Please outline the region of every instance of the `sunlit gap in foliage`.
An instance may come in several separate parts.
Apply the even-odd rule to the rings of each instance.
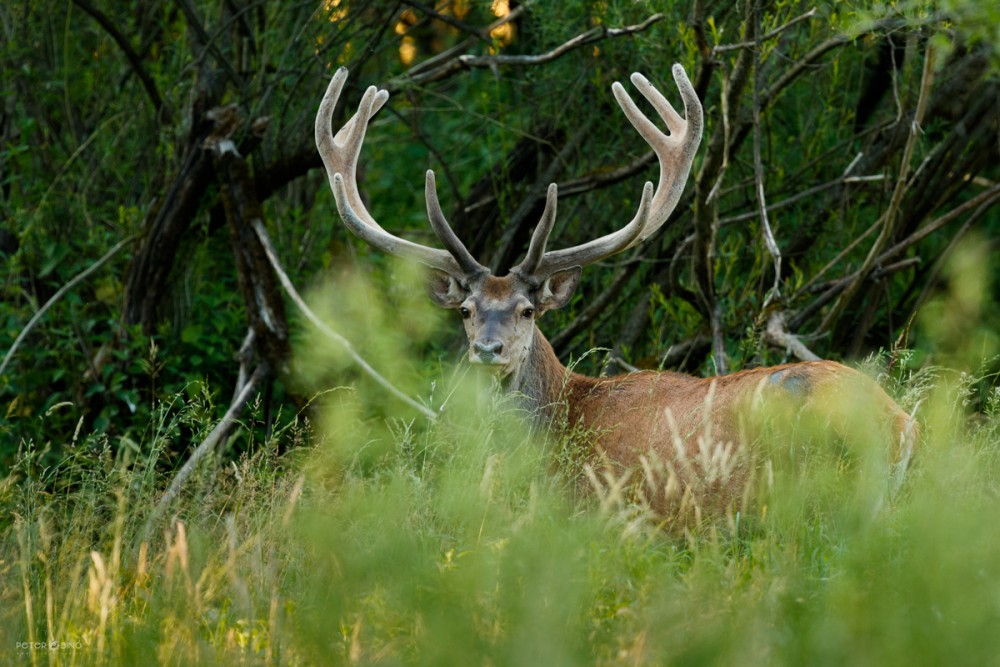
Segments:
[[[348,9],[346,6],[342,6],[342,0],[324,0],[323,9],[327,16],[327,20],[332,23],[335,23],[341,21],[347,17]]]
[[[510,22],[506,22],[490,31],[490,35],[494,42],[494,46],[490,52],[495,52],[499,49],[511,43],[515,36],[515,26]],[[491,10],[493,11],[494,15],[501,19],[509,15],[511,10],[509,0],[492,0]]]

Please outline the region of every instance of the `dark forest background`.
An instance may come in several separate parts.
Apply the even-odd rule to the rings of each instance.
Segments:
[[[586,271],[575,301],[540,323],[562,358],[593,374],[633,368],[665,368],[706,375],[815,355],[851,361],[888,350],[888,364],[913,368],[933,362],[940,337],[966,327],[960,309],[925,327],[914,316],[947,281],[946,260],[965,238],[972,241],[981,270],[995,265],[1000,218],[1000,92],[996,47],[999,10],[981,2],[678,2],[575,0],[570,2],[159,0],[12,1],[0,4],[0,353],[0,461],[9,466],[19,447],[32,442],[57,456],[73,434],[100,432],[124,442],[138,441],[157,405],[176,396],[204,396],[205,418],[218,418],[250,371],[258,371],[260,428],[304,408],[315,389],[296,379],[309,351],[297,350],[306,323],[282,291],[249,224],[261,218],[290,277],[302,290],[352,270],[364,272],[385,295],[422,290],[401,280],[391,261],[354,240],[340,221],[313,143],[313,117],[330,76],[341,65],[352,72],[335,122],[346,122],[367,85],[379,85],[393,94],[371,127],[362,156],[361,186],[375,216],[395,234],[432,244],[423,204],[423,171],[435,168],[448,218],[474,254],[499,271],[517,262],[541,213],[548,182],[561,186],[555,247],[577,244],[623,226],[635,211],[644,181],[657,178],[654,157],[617,108],[610,85],[639,70],[679,106],[669,66],[683,63],[704,103],[707,129],[685,195],[665,229],[634,251]],[[463,337],[456,316],[411,360],[429,381],[462,355]],[[239,154],[222,159],[211,147],[228,137]],[[54,296],[52,305],[8,354],[35,314]],[[329,374],[327,384],[351,383],[351,369]],[[183,458],[186,439],[178,438],[173,455]],[[993,328],[988,316],[974,326]]]

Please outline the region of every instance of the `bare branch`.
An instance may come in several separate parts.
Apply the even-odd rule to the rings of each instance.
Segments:
[[[753,153],[755,188],[762,231],[766,247],[773,260],[774,268],[774,284],[763,305],[767,307],[773,299],[780,296],[780,288],[782,257],[769,222],[764,189],[764,178],[761,154],[760,86],[761,81],[760,66],[760,7],[756,4],[753,13],[753,26],[756,47],[753,51],[753,68],[754,72],[753,95]]]
[[[903,197],[906,193],[911,160],[918,138],[922,133],[921,126],[926,111],[929,92],[933,82],[935,51],[931,40],[926,48],[918,98],[910,128],[910,132],[904,149],[896,182],[887,210],[881,217],[882,228],[860,269],[855,274],[834,305],[827,313],[818,330],[820,332],[828,330],[838,318],[843,309],[853,297],[863,281],[875,266],[882,251],[892,236]]]
[[[278,259],[266,230],[259,219],[255,219],[251,223],[280,282],[293,301],[300,309],[309,321],[323,333],[343,347],[355,362],[363,371],[395,397],[418,411],[431,421],[437,420],[437,413],[412,399],[393,385],[373,368],[354,348],[350,341],[335,331],[318,318],[315,314],[305,303],[284,271]]]
[[[28,322],[14,341],[0,365],[0,376],[1,376],[18,348],[28,334],[40,320],[47,311],[61,298],[78,284],[84,280],[102,266],[136,237],[128,236],[115,245],[106,253],[89,267],[82,271],[65,284],[54,294],[45,303]]]
[[[657,13],[651,16],[641,23],[621,28],[613,28],[597,27],[580,34],[545,53],[537,55],[510,55],[500,54],[485,56],[462,55],[458,57],[459,62],[466,67],[491,67],[497,65],[536,65],[549,62],[571,51],[592,43],[602,40],[607,37],[615,37],[631,35],[645,30],[651,25],[665,18],[665,15]]]
[[[814,186],[780,201],[766,206],[765,212],[770,213],[785,208],[802,200],[811,198],[815,195],[848,183],[879,182],[885,180],[885,176],[880,174],[866,176],[845,176]],[[719,226],[726,226],[736,223],[755,219],[762,215],[759,207],[752,211],[723,218],[719,222]]]
[[[154,108],[160,115],[162,120],[169,123],[170,114],[161,97],[154,81],[144,67],[141,59],[132,47],[128,40],[105,15],[86,0],[73,0],[74,4],[93,18],[112,38],[123,52],[132,69],[138,77]]]
[[[697,335],[691,339],[670,345],[667,350],[662,356],[659,363],[660,368],[675,368],[685,363],[692,355],[705,353],[711,344],[711,339],[703,335]]]
[[[711,48],[712,55],[744,48],[756,47],[759,52],[760,41],[768,40],[777,36],[786,30],[803,21],[814,17],[817,13],[817,9],[813,8],[804,14],[799,16],[772,30],[762,36],[758,40],[740,42],[732,44],[717,45]]]
[[[164,512],[179,494],[183,486],[202,460],[215,449],[219,442],[226,436],[256,387],[266,376],[268,372],[267,363],[261,363],[255,370],[234,398],[223,418],[216,425],[209,434],[194,450],[182,468],[177,473],[168,488],[161,497],[146,523],[144,532],[148,535]]]
[[[477,41],[473,38],[469,38],[446,50],[412,66],[401,80],[407,81],[421,72],[441,67],[445,63],[454,59],[461,53],[472,46]],[[526,10],[526,5],[522,4],[510,11],[507,15],[502,17],[486,26],[483,31],[488,34],[494,30],[520,17]],[[386,86],[391,92],[399,87],[393,84],[398,80],[393,80]]]
[[[628,262],[618,273],[607,288],[596,298],[591,300],[587,305],[572,321],[556,334],[550,338],[550,343],[556,350],[560,350],[581,332],[587,329],[607,308],[614,301],[619,297],[625,285],[641,264],[637,262]]]
[[[401,0],[402,3],[420,11],[428,16],[454,27],[461,31],[470,35],[474,38],[487,44],[492,45],[489,35],[490,29],[480,29],[456,18],[436,11],[433,7],[424,4],[415,0]]]
[[[788,333],[784,313],[780,311],[774,311],[770,317],[764,335],[764,340],[770,344],[783,349],[802,361],[819,361],[822,359],[805,346],[798,337]]]
[[[187,20],[187,24],[191,28],[200,44],[201,48],[211,52],[230,80],[240,91],[244,91],[245,87],[243,81],[232,64],[226,57],[213,38],[207,32],[190,0],[177,0]]]
[[[618,28],[597,27],[580,34],[545,53],[536,55],[509,55],[501,54],[482,56],[466,54],[451,56],[428,70],[424,63],[424,69],[418,72],[412,69],[405,75],[388,83],[385,88],[391,92],[405,85],[424,84],[444,78],[462,69],[483,68],[494,68],[501,65],[537,65],[547,63],[581,47],[609,38],[631,35],[645,30],[651,25],[665,18],[663,14],[658,13],[651,16],[641,23]]]
[[[624,165],[608,171],[604,171],[575,179],[562,182],[558,184],[560,197],[565,198],[580,194],[621,182],[642,171],[656,160],[656,155],[655,151],[650,151]]]
[[[994,187],[929,223],[913,234],[886,251],[878,258],[877,265],[882,264],[925,237],[943,226],[971,208],[976,207],[962,228],[968,228],[995,203],[1000,199],[1000,183]],[[796,329],[807,321],[811,316],[835,297],[849,284],[858,277],[857,271],[843,278],[831,282],[824,286],[825,292],[805,308],[798,312],[792,320],[791,327]],[[905,260],[890,265],[886,265],[875,271],[883,275],[887,274],[892,266],[894,271],[909,267]],[[861,239],[876,228],[876,222]],[[799,290],[800,295],[804,290]]]
[[[1000,199],[1000,184],[994,184],[991,188],[936,219],[928,223],[909,236],[887,250],[880,256],[879,261],[883,261],[899,254],[908,248],[942,227],[970,209],[977,208],[971,217],[976,219],[987,209]]]

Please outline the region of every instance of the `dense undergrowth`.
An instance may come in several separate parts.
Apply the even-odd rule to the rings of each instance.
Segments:
[[[0,654],[7,663],[54,664],[598,664],[990,664],[1000,653],[1000,537],[992,519],[1000,504],[1000,397],[989,368],[970,375],[940,368],[909,372],[896,354],[892,372],[872,370],[907,410],[917,410],[925,437],[901,491],[891,500],[843,457],[816,456],[808,437],[792,443],[762,443],[756,496],[749,506],[685,530],[663,531],[624,494],[609,489],[581,494],[581,472],[560,464],[566,443],[549,442],[528,428],[516,406],[498,402],[473,374],[439,374],[433,403],[446,409],[433,425],[404,416],[366,384],[322,391],[307,411],[280,417],[272,434],[252,440],[240,460],[212,459],[169,507],[158,507],[170,468],[161,461],[186,433],[208,431],[203,404],[186,398],[160,403],[142,439],[114,441],[101,434],[68,434],[60,463],[46,466],[45,449],[25,442],[0,491],[4,521],[0,538]],[[395,310],[380,310],[377,300],[328,316],[352,318],[360,331],[384,331]],[[401,358],[420,332],[411,331],[372,342],[389,358]],[[957,367],[984,344],[957,338],[947,359]],[[315,339],[301,343],[314,369],[336,363]],[[939,317],[964,306],[955,295],[930,308]],[[245,413],[242,432],[258,433],[259,405]]]

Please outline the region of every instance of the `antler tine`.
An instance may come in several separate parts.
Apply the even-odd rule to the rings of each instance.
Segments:
[[[622,86],[616,82],[611,88],[622,110],[632,125],[654,150],[659,162],[660,174],[651,208],[650,220],[633,245],[640,243],[653,234],[666,222],[679,200],[687,181],[694,158],[701,140],[703,125],[703,109],[695,91],[682,66],[676,63],[672,69],[674,79],[683,100],[686,119],[682,119],[667,99],[642,74],[634,73],[629,78],[639,91],[655,109],[670,131],[670,135],[664,134],[642,113]]]
[[[369,224],[361,218],[358,212],[351,206],[345,180],[342,174],[336,173],[333,178],[333,190],[339,213],[348,229],[368,244],[386,253],[413,260],[443,271],[457,278],[463,278],[468,274],[452,255],[445,251],[428,247],[414,243],[388,233],[380,227]]]
[[[515,269],[524,275],[530,275],[535,274],[544,255],[547,242],[555,223],[557,210],[558,185],[552,182],[548,187],[545,207],[541,218],[532,235],[526,257]]]
[[[646,184],[638,211],[632,221],[622,229],[577,247],[544,253],[537,262],[531,261],[535,252],[544,252],[544,242],[536,246],[541,224],[532,239],[527,259],[517,268],[523,273],[534,274],[536,278],[573,266],[590,264],[641,243],[664,224],[677,204],[685,186],[701,138],[703,125],[703,112],[701,104],[682,66],[676,63],[671,70],[684,103],[685,119],[681,117],[666,98],[642,74],[632,73],[631,81],[654,108],[669,130],[669,135],[663,133],[638,108],[621,84],[615,82],[611,88],[621,108],[632,125],[653,149],[658,158],[660,173],[655,193],[650,183]]]
[[[648,182],[644,185],[642,196],[637,214],[628,225],[608,235],[571,248],[547,252],[543,255],[536,268],[530,274],[537,277],[545,277],[562,270],[577,266],[585,266],[620,252],[634,244],[648,222],[651,211],[651,202],[654,198],[652,182]]]
[[[425,197],[429,221],[435,234],[466,274],[470,276],[489,271],[488,269],[476,260],[457,236],[447,221],[443,213],[438,199],[435,174],[433,170],[427,170],[425,181]]]
[[[337,204],[340,215],[347,227],[368,244],[384,252],[408,258],[446,272],[461,280],[468,275],[466,258],[457,259],[448,251],[424,246],[404,240],[385,231],[367,210],[357,184],[357,165],[369,121],[388,99],[388,92],[371,87],[366,90],[355,114],[334,136],[331,131],[332,116],[348,75],[348,69],[341,67],[334,75],[320,104],[315,121],[315,137],[317,148],[322,158]]]
[[[379,227],[377,223],[367,210],[357,186],[356,173],[359,156],[369,121],[388,99],[388,92],[370,86],[363,96],[357,112],[334,136],[331,132],[331,119],[349,72],[341,66],[332,78],[317,114],[315,125],[315,136],[317,148],[323,160],[332,189],[334,173],[342,173],[345,177],[346,191],[355,210],[366,223]]]

